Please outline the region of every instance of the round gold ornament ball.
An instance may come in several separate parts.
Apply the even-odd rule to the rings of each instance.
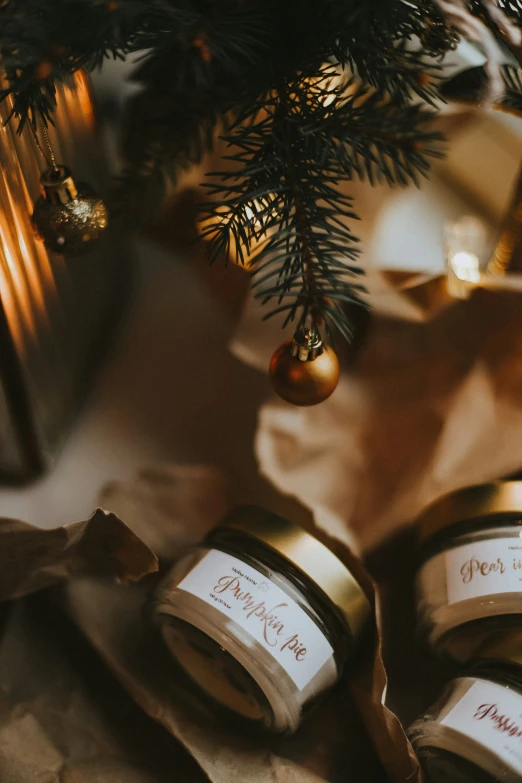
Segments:
[[[340,368],[338,359],[332,348],[322,347],[322,352],[314,358],[304,361],[295,355],[295,341],[291,340],[282,344],[275,352],[270,362],[269,375],[273,388],[282,399],[297,406],[313,406],[327,399],[334,391],[338,383],[340,375]]]
[[[90,250],[104,232],[108,224],[108,211],[105,204],[90,185],[83,183],[75,183],[69,170],[62,166],[46,172],[41,176],[42,195],[35,204],[32,220],[36,232],[48,250],[70,256],[78,256]]]

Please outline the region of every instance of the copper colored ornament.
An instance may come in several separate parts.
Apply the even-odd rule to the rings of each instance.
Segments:
[[[334,350],[325,346],[316,330],[305,328],[297,332],[293,340],[286,342],[277,349],[270,363],[269,374],[272,385],[277,394],[286,401],[299,406],[310,406],[320,403],[330,396],[338,384],[340,373],[339,362]]]
[[[103,201],[88,184],[75,183],[68,168],[61,166],[44,172],[41,178],[42,194],[35,205],[32,219],[36,233],[44,243],[48,250],[70,256],[77,256],[90,250],[108,226],[108,211]]]

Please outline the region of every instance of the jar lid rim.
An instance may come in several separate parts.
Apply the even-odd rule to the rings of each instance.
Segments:
[[[522,481],[509,480],[507,481],[498,481],[464,488],[443,496],[427,507],[417,520],[419,541],[423,543],[433,535],[443,529],[460,523],[478,519],[484,519],[504,514],[518,514],[522,517]]]
[[[236,509],[211,532],[229,529],[240,532],[260,541],[280,555],[315,583],[318,587],[342,613],[354,638],[359,635],[371,613],[370,602],[363,589],[348,567],[325,545],[299,525],[274,513],[256,506],[242,506]]]
[[[522,629],[508,629],[504,631],[497,632],[486,639],[476,652],[474,656],[474,660],[484,663],[499,663],[510,664],[522,668]]]

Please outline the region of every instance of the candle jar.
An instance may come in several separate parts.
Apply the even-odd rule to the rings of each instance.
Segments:
[[[450,682],[437,702],[409,728],[408,734],[426,777],[426,783],[519,783],[522,778],[522,632],[515,631],[497,635],[479,651],[480,659],[464,675]]]
[[[430,507],[419,521],[420,559],[416,582],[417,606],[421,628],[431,647],[464,663],[492,631],[500,631],[510,626],[522,626],[522,481],[501,481],[458,491],[443,498]]]
[[[246,723],[278,732],[293,732],[311,705],[338,681],[370,614],[370,604],[363,590],[346,566],[325,546],[297,525],[259,508],[239,508],[221,525],[213,530],[202,543],[178,562],[161,585],[156,596],[155,613],[164,640],[176,660],[189,676],[196,691],[219,712],[241,717],[243,727]]]

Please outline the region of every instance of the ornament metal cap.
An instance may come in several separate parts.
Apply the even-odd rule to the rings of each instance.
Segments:
[[[64,166],[60,166],[55,169],[51,168],[47,170],[42,174],[40,179],[42,195],[48,202],[57,205],[61,205],[69,203],[77,197],[78,192],[70,170]]]
[[[307,576],[325,594],[341,613],[353,636],[357,637],[362,631],[371,613],[370,602],[361,586],[349,569],[335,554],[317,539],[298,525],[278,515],[256,506],[242,506],[231,513],[215,530],[232,529],[262,542]],[[212,531],[208,538],[212,539]]]
[[[487,484],[479,485],[463,489],[449,494],[432,504],[419,518],[419,540],[423,542],[438,531],[457,523],[508,514],[522,519],[522,481],[498,481]]]
[[[322,354],[324,350],[322,339],[317,329],[312,326],[311,328],[303,327],[297,330],[292,341],[291,354],[294,358],[298,358],[301,361],[312,361]]]

